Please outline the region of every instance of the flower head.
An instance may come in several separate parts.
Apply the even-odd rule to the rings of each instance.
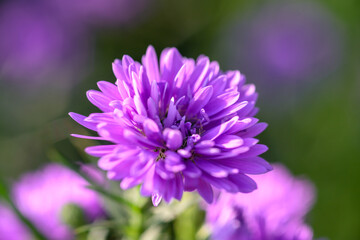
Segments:
[[[258,184],[258,189],[250,194],[245,194],[239,193],[234,195],[226,192],[221,192],[216,202],[207,208],[207,222],[211,229],[212,233],[212,239],[231,240],[233,239],[260,240],[266,239],[271,240],[312,240],[312,231],[304,222],[304,217],[313,203],[314,193],[313,187],[308,181],[300,179],[293,178],[289,172],[281,165],[274,165],[273,171],[263,175],[254,177]]]
[[[85,216],[86,220],[91,221],[98,217],[104,216],[100,198],[95,192],[86,188],[87,182],[76,173],[60,165],[55,164],[51,164],[36,172],[27,174],[20,179],[13,187],[13,197],[16,205],[22,213],[34,223],[34,224],[47,238],[56,240],[69,239],[73,239],[73,234],[67,225],[63,223],[63,211],[69,204],[74,210],[76,207],[81,208]]]
[[[150,46],[142,60],[142,64],[125,55],[122,60],[114,60],[113,69],[117,79],[116,85],[103,81],[98,83],[99,91],[91,90],[87,92],[88,99],[103,112],[93,113],[87,117],[74,113],[70,113],[71,117],[84,126],[99,133],[99,137],[75,136],[109,141],[113,144],[88,147],[86,153],[100,158],[98,166],[108,172],[108,178],[115,180],[122,180],[120,186],[125,189],[141,184],[141,195],[152,197],[155,206],[163,199],[168,202],[173,198],[180,200],[184,191],[196,190],[208,203],[213,201],[213,186],[231,192],[250,192],[256,189],[256,183],[245,174],[261,174],[270,170],[271,166],[258,155],[266,151],[267,147],[258,143],[254,137],[265,129],[266,124],[253,117],[257,111],[255,104],[257,97],[254,85],[245,84],[245,77],[238,71],[221,72],[217,62],[210,62],[207,56],[201,56],[196,60],[182,57],[176,48],[165,49],[161,54],[159,68],[155,50]]]

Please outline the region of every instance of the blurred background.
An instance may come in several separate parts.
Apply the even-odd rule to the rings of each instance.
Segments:
[[[115,81],[111,67],[113,60],[127,54],[139,61],[150,43],[159,53],[164,47],[175,46],[185,56],[195,58],[202,53],[219,62],[222,70],[238,69],[247,76],[247,81],[256,84],[259,94],[260,120],[269,123],[268,129],[260,136],[261,142],[269,146],[269,150],[264,156],[269,162],[282,162],[296,175],[302,175],[312,180],[317,189],[317,201],[308,219],[316,237],[326,236],[330,239],[360,239],[360,70],[360,2],[355,0],[282,1],[190,0],[31,0],[0,0],[0,174],[10,184],[23,173],[38,168],[51,160],[53,145],[66,139],[81,149],[91,142],[69,138],[70,133],[85,133],[84,129],[69,118],[67,113],[71,111],[86,115],[97,110],[86,99],[85,92],[89,89],[96,89],[96,82],[100,80]]]

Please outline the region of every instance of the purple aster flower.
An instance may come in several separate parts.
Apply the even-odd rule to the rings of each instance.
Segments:
[[[222,191],[214,204],[208,206],[206,220],[212,231],[212,239],[231,240],[243,240],[312,240],[312,230],[304,222],[304,217],[309,210],[313,202],[314,196],[314,189],[311,183],[305,180],[295,178],[281,165],[274,165],[274,170],[266,174],[254,177],[258,184],[258,189],[250,194],[241,194],[243,193],[232,194]]]
[[[113,144],[88,147],[85,151],[92,156],[101,157],[98,163],[99,167],[108,172],[108,179],[121,180],[120,188],[127,189],[142,184],[140,191],[143,196],[152,196],[154,205],[158,205],[163,197],[167,203],[173,198],[180,200],[184,191],[197,191],[209,204],[213,199],[213,186],[231,192],[250,192],[256,189],[256,183],[247,174],[261,174],[271,170],[271,166],[258,155],[266,151],[267,147],[258,143],[254,137],[264,130],[267,125],[259,122],[254,116],[257,111],[255,104],[257,97],[254,84],[245,84],[245,77],[238,71],[221,72],[217,62],[210,62],[207,56],[199,56],[197,60],[182,57],[176,48],[167,48],[160,55],[160,69],[154,48],[150,46],[142,60],[142,64],[125,55],[122,60],[114,60],[113,69],[117,80],[115,85],[104,81],[98,82],[99,91],[91,90],[87,92],[88,100],[103,112],[91,114],[87,117],[74,113],[69,113],[73,119],[84,126],[99,133],[99,137],[75,135],[79,137],[109,141]]]
[[[7,206],[0,203],[0,239],[9,240],[22,240],[31,239],[31,235],[30,235],[28,230],[27,229],[24,225],[17,217]]]
[[[100,197],[93,191],[86,188],[87,182],[76,173],[60,165],[54,164],[50,164],[36,172],[27,174],[20,179],[13,187],[13,198],[18,208],[47,238],[56,240],[73,239],[73,234],[69,227],[62,222],[62,212],[67,205],[73,204],[81,208],[85,215],[87,221],[91,221],[104,215]]]

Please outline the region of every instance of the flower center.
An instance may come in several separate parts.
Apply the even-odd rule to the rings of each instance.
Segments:
[[[167,150],[163,148],[157,148],[156,147],[155,152],[158,152],[159,153],[157,157],[156,156],[156,161],[163,160],[166,158],[165,151]]]

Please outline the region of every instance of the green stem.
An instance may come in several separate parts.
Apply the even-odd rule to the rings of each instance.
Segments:
[[[74,231],[76,235],[81,234],[87,232],[93,228],[100,227],[107,227],[112,228],[110,227],[118,226],[118,223],[117,223],[113,221],[104,221],[94,224],[89,224],[81,226],[75,229]]]
[[[142,210],[140,207],[125,199],[118,195],[105,190],[102,187],[94,185],[90,185],[92,186],[87,186],[87,188],[91,189],[97,192],[110,199],[120,203],[127,206],[128,207],[134,212],[141,214]]]

